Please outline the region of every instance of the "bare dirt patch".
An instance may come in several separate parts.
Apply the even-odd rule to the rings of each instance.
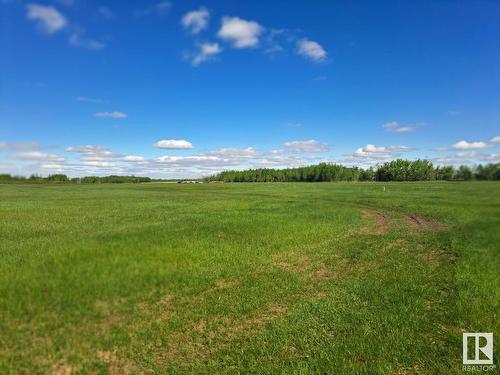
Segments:
[[[362,229],[362,232],[366,234],[380,235],[386,233],[390,230],[389,220],[390,220],[388,215],[382,212],[369,209],[363,209],[362,211],[364,218],[375,220],[375,224],[367,226]]]
[[[193,323],[193,325],[185,330],[174,335],[168,343],[166,350],[159,353],[158,360],[168,362],[175,361],[187,363],[197,360],[206,360],[211,356],[223,349],[231,346],[234,341],[253,336],[265,330],[266,324],[276,319],[285,314],[288,308],[287,305],[280,305],[272,302],[263,309],[244,319],[237,319],[226,316],[220,316],[207,320],[203,319]]]
[[[311,257],[307,255],[302,255],[294,257],[288,257],[284,259],[280,257],[275,257],[275,265],[285,271],[292,273],[300,273],[310,280],[319,281],[336,278],[339,274],[325,265],[320,256],[315,256]]]
[[[422,260],[427,263],[432,264],[437,264],[441,262],[446,260],[451,263],[455,263],[460,258],[455,255],[449,255],[445,249],[436,249],[419,255]]]
[[[311,267],[311,259],[306,255],[301,255],[295,258],[291,257],[287,257],[287,259],[283,259],[282,256],[274,257],[275,264],[279,267],[289,272],[296,273],[303,272]]]
[[[405,220],[407,224],[416,229],[423,229],[437,231],[443,230],[446,226],[443,224],[432,221],[424,217],[414,214],[408,214],[410,215],[405,215]]]
[[[426,263],[431,264],[436,264],[440,262],[440,259],[444,251],[439,249],[440,250],[433,250],[419,255],[422,260]]]
[[[232,288],[237,286],[240,284],[240,280],[235,278],[233,279],[220,279],[215,282],[216,289],[223,289]]]
[[[319,281],[323,280],[336,278],[338,275],[338,273],[333,271],[329,269],[323,264],[321,264],[317,270],[311,274],[311,279]]]
[[[133,373],[137,370],[132,364],[122,360],[116,355],[116,352],[106,351],[98,351],[97,356],[100,360],[108,365],[108,370],[111,375],[117,374],[124,375]]]
[[[70,375],[74,373],[76,369],[72,366],[63,361],[57,363],[52,366],[52,374],[57,375]]]

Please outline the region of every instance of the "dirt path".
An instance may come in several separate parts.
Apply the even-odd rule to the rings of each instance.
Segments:
[[[363,209],[362,211],[365,218],[375,219],[375,225],[366,226],[362,229],[363,233],[370,234],[380,235],[386,233],[390,230],[389,219],[388,215],[382,212],[369,209]]]
[[[407,224],[414,228],[421,229],[426,229],[430,230],[437,231],[444,229],[446,227],[443,224],[431,221],[430,220],[418,215],[414,214],[408,214],[410,215],[405,215],[405,220]]]
[[[389,215],[383,212],[370,209],[362,209],[363,217],[366,219],[375,219],[375,224],[366,226],[362,228],[362,233],[378,235],[384,234],[390,231],[392,226],[391,223],[391,219]],[[406,223],[411,229],[422,229],[426,230],[439,231],[444,229],[446,225],[432,221],[422,216],[415,214],[405,214],[403,216]]]

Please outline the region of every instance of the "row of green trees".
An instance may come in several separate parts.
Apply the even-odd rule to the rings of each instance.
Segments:
[[[120,176],[114,175],[99,177],[101,176],[88,176],[84,177],[70,178],[64,174],[53,174],[46,177],[42,177],[37,175],[32,175],[27,178],[23,176],[13,176],[9,174],[0,174],[0,183],[81,183],[85,184],[108,183],[137,183],[150,182],[153,180],[148,177],[126,176]]]
[[[281,169],[253,169],[242,171],[225,171],[203,179],[207,182],[217,181],[222,182],[299,182],[332,181],[417,181],[440,180],[500,180],[500,163],[482,165],[478,165],[473,168],[463,165],[457,168],[450,166],[434,166],[429,160],[413,160],[397,159],[383,164],[375,168],[364,169],[357,167],[348,167],[337,164],[324,163],[304,167]]]
[[[218,181],[223,182],[299,182],[332,181],[415,181],[438,180],[500,180],[500,163],[492,163],[484,165],[478,165],[472,168],[465,165],[455,168],[451,166],[434,166],[429,160],[413,160],[397,159],[383,164],[375,168],[364,169],[357,167],[348,167],[337,164],[323,163],[316,165],[295,168],[279,169],[271,169],[265,168],[240,171],[225,171],[203,179],[206,182]],[[78,183],[87,184],[110,183],[142,183],[162,180],[154,180],[148,177],[126,176],[90,176],[74,178],[70,178],[64,174],[55,174],[44,177],[33,175],[27,178],[22,176],[13,176],[9,174],[0,174],[0,183]]]

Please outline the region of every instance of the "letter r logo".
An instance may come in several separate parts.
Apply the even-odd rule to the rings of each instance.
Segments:
[[[493,364],[493,333],[463,333],[463,364]],[[475,340],[473,342],[474,346],[473,360],[469,358],[472,357],[472,353],[469,353],[469,339],[473,339]]]

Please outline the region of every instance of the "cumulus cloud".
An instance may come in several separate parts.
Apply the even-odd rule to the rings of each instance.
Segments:
[[[181,22],[184,28],[188,30],[193,34],[198,34],[203,30],[207,28],[210,14],[206,8],[201,7],[199,10],[191,11],[187,13],[182,17]]]
[[[409,147],[403,146],[390,146],[386,147],[382,146],[378,147],[372,144],[368,144],[363,147],[357,149],[354,153],[354,155],[363,157],[364,156],[371,156],[375,155],[384,156],[389,156],[397,154],[401,154],[403,152],[407,152],[411,150]]]
[[[163,1],[156,3],[153,8],[158,14],[163,14],[167,12],[168,12],[172,5],[173,4],[169,1]]]
[[[384,124],[382,126],[386,131],[393,132],[401,133],[412,132],[416,131],[421,125],[417,124],[409,125],[401,125],[397,122],[396,121],[392,121]]]
[[[341,163],[344,163],[356,165],[371,165],[376,164],[390,160],[399,157],[404,153],[409,152],[414,150],[410,147],[393,145],[387,147],[383,146],[376,146],[372,144],[368,144],[355,150],[354,153],[346,155],[344,159],[340,160]]]
[[[99,50],[105,48],[106,44],[100,41],[93,39],[85,37],[85,30],[80,29],[70,34],[69,40],[69,44],[75,47],[79,47],[84,48],[91,50]]]
[[[52,6],[48,6],[31,3],[26,5],[27,18],[37,23],[37,24],[42,30],[48,34],[53,34],[63,28],[67,25],[67,21],[63,14],[61,13]]]
[[[500,136],[496,136],[492,138],[491,137],[490,142],[495,143],[500,143]]]
[[[496,152],[496,153],[487,154],[483,156],[481,160],[483,161],[492,162],[500,162],[500,152]]]
[[[144,162],[145,160],[145,158],[141,156],[131,155],[126,155],[128,156],[124,156],[121,160],[128,162]]]
[[[168,140],[161,140],[155,143],[153,146],[157,148],[168,149],[192,149],[193,147],[192,143],[188,141],[184,140],[179,140],[172,139]]]
[[[75,4],[76,0],[56,0],[61,4],[67,6],[73,6]]]
[[[62,157],[41,152],[37,151],[27,151],[29,152],[24,152],[18,153],[15,155],[18,159],[30,161],[37,161],[58,162],[63,162],[65,159]]]
[[[98,103],[104,103],[104,101],[102,99],[86,97],[84,96],[79,96],[74,99],[81,102]]]
[[[114,18],[115,15],[113,11],[109,8],[105,6],[102,6],[98,8],[97,12],[99,16],[106,19],[110,19]]]
[[[82,164],[86,166],[101,167],[112,167],[116,166],[116,163],[109,161],[90,160],[84,160],[83,159]]]
[[[483,153],[475,151],[461,151],[463,152],[458,152],[454,155],[450,155],[443,157],[441,157],[430,159],[433,163],[443,165],[449,165],[474,164],[478,162],[493,163],[500,161],[500,153]]]
[[[115,157],[120,156],[106,148],[100,146],[92,145],[84,145],[82,146],[72,146],[65,149],[66,152],[72,152],[81,154],[87,157],[106,158]]]
[[[234,48],[240,48],[253,47],[259,44],[259,36],[263,33],[264,29],[260,24],[254,21],[249,21],[236,17],[223,17],[221,27],[218,32],[218,37],[231,43]]]
[[[161,1],[149,7],[137,10],[133,13],[137,16],[146,16],[152,14],[163,15],[167,13],[168,13],[172,6],[172,3],[169,1]]]
[[[312,153],[325,152],[329,150],[328,145],[319,142],[313,139],[309,140],[299,141],[292,141],[284,143],[283,146],[286,151],[297,153],[302,152],[308,152]]]
[[[192,56],[188,56],[190,59],[193,66],[197,66],[206,61],[210,60],[222,51],[222,50],[218,43],[203,43],[198,46],[199,49],[197,53]]]
[[[299,166],[304,165],[308,162],[302,158],[295,156],[281,156],[271,155],[269,156],[265,156],[255,161],[254,167],[273,168],[286,168]]]
[[[256,148],[252,147],[248,147],[246,148],[221,148],[210,151],[210,154],[222,157],[233,158],[245,159],[249,158],[253,158],[261,155],[261,151]]]
[[[64,164],[53,163],[49,163],[47,164],[43,164],[39,167],[43,170],[45,170],[51,173],[64,173],[66,172],[66,168]]]
[[[327,54],[326,50],[318,43],[314,41],[307,39],[301,39],[297,41],[297,53],[303,56],[316,62],[321,62],[326,60]]]
[[[465,140],[455,142],[452,146],[453,149],[481,149],[491,147],[490,145],[486,143],[481,141],[469,142]]]
[[[127,118],[127,114],[117,111],[113,111],[115,112],[99,112],[95,113],[96,118],[97,117],[104,118],[123,119]]]
[[[164,156],[154,159],[154,162],[161,164],[165,164],[180,167],[205,167],[209,166],[216,167],[222,167],[234,164],[231,160],[212,155],[195,155],[191,156]]]
[[[38,143],[28,142],[13,143],[0,141],[0,151],[24,151],[37,150],[41,147]]]

